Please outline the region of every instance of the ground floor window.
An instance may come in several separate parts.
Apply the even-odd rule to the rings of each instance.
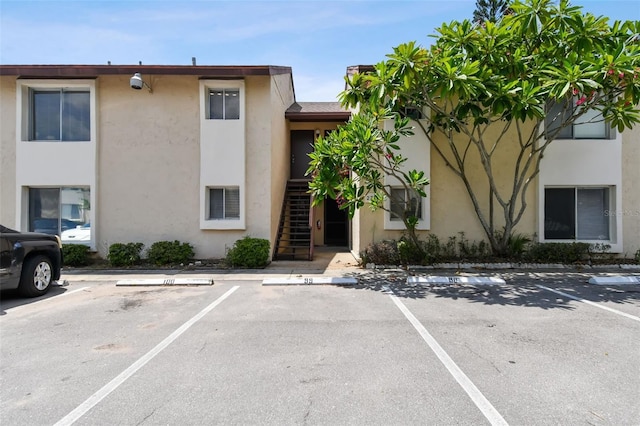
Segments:
[[[565,187],[561,188],[545,188],[544,213],[544,238],[550,240],[610,240],[611,216],[607,213],[611,211],[610,198],[611,189],[607,187]]]
[[[402,187],[391,188],[390,195],[390,221],[402,221],[403,218],[414,217],[418,219],[422,219],[422,197],[416,192],[410,189],[406,189]]]
[[[91,239],[90,210],[90,189],[85,187],[60,187],[52,188],[28,188],[28,230],[32,232],[40,232],[60,236],[63,244],[70,243],[90,244]]]
[[[209,188],[209,210],[208,219],[212,220],[233,219],[240,219],[240,198],[239,187],[222,187],[220,188]]]

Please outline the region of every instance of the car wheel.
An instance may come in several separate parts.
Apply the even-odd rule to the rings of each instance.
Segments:
[[[28,259],[23,265],[20,283],[18,289],[23,296],[30,297],[36,297],[44,294],[49,290],[52,279],[52,264],[49,258],[43,255],[39,255]]]

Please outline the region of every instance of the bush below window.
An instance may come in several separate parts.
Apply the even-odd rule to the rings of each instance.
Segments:
[[[583,262],[604,263],[614,261],[615,254],[609,253],[610,246],[605,244],[594,244],[574,242],[570,243],[531,243],[530,237],[520,234],[515,234],[509,240],[509,246],[511,254],[507,257],[496,257],[492,255],[490,247],[485,241],[469,241],[465,237],[463,232],[451,237],[445,242],[441,242],[436,235],[430,234],[426,241],[421,241],[422,250],[418,250],[414,243],[404,238],[397,240],[386,240],[370,244],[360,255],[363,264],[392,265],[424,265],[447,262],[514,262],[570,264]],[[635,256],[635,262],[640,262],[640,249]]]
[[[76,244],[63,244],[62,249],[64,266],[85,266],[89,264],[89,247],[84,245]]]
[[[268,240],[264,239],[254,238],[247,236],[242,239],[235,242],[233,247],[227,252],[227,262],[233,267],[258,268],[264,268],[269,262],[269,258],[270,244]]]
[[[567,264],[579,262],[589,258],[590,243],[536,243],[531,245],[525,255],[525,259],[532,262],[541,263],[562,263]]]
[[[181,243],[180,241],[174,240],[173,242],[167,241],[161,241],[153,243],[149,249],[147,255],[150,262],[156,265],[184,264],[194,257],[194,253],[193,246],[188,243]]]
[[[107,259],[112,266],[131,266],[140,262],[140,254],[144,246],[142,243],[115,243],[110,246]]]

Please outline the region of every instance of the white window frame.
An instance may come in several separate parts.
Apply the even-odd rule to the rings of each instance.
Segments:
[[[543,197],[541,209],[542,215],[542,230],[541,241],[546,242],[558,242],[562,243],[581,242],[593,244],[598,243],[615,244],[617,240],[616,236],[617,232],[615,213],[616,209],[616,187],[609,185],[567,185],[565,186],[549,185],[544,187],[543,192]],[[608,201],[608,205],[603,214],[608,218],[608,231],[609,235],[608,239],[578,239],[579,229],[579,208],[578,191],[582,189],[605,189],[609,192],[607,193]],[[567,238],[557,239],[545,237],[546,233],[546,189],[573,189],[574,195],[574,238]]]
[[[601,116],[601,112],[597,110],[590,110],[576,119],[574,123],[563,128],[560,132],[570,130],[571,135],[570,136],[558,134],[555,139],[558,140],[609,140],[616,139],[616,132]],[[587,126],[592,126],[594,125],[602,126],[604,131],[604,136],[594,136],[590,135],[580,136],[576,136],[576,129],[583,129]],[[576,104],[579,98],[574,96],[571,110],[567,111],[568,114],[572,114],[573,110],[581,107]],[[551,115],[546,115],[544,124],[546,129],[549,123],[553,121]],[[589,123],[590,118],[600,116],[597,122]],[[558,104],[556,104],[547,109],[547,114],[550,114],[551,110]],[[563,120],[562,116],[557,118]],[[545,129],[545,136],[547,134]]]
[[[207,89],[206,101],[206,119],[211,120],[240,120],[242,115],[241,100],[241,89],[233,87],[211,87]],[[212,117],[211,104],[211,97],[214,95],[213,92],[222,92],[223,99],[222,106],[222,117],[218,118]],[[228,118],[227,115],[227,102],[226,98],[232,93],[232,96],[237,97],[238,106],[238,117]]]
[[[17,79],[17,125],[16,125],[18,141],[34,143],[44,143],[75,144],[89,142],[95,143],[97,139],[97,121],[96,116],[97,100],[95,80],[53,80]],[[56,91],[54,90],[73,91],[88,91],[90,99],[89,101],[90,127],[90,139],[86,141],[37,140],[31,138],[32,112],[31,104],[32,100],[31,95],[32,91]]]
[[[241,199],[239,186],[222,186],[220,187],[208,187],[207,190],[207,215],[206,213],[207,220],[216,221],[240,221],[240,201]],[[223,212],[222,217],[218,218],[212,217],[211,204],[212,200],[211,199],[212,191],[216,190],[221,190],[223,198],[222,201],[222,208]],[[226,209],[227,205],[227,192],[230,190],[234,190],[238,191],[238,216],[227,217],[227,213]]]
[[[404,230],[405,228],[404,223],[401,218],[398,218],[392,215],[391,210],[391,201],[387,196],[384,202],[385,211],[384,214],[384,228],[390,230]],[[427,220],[427,207],[428,205],[426,197],[420,197],[420,216],[415,229],[422,230],[429,230],[429,224]],[[402,186],[392,186],[389,190],[405,190],[405,198],[406,196],[406,189]]]
[[[34,189],[58,189],[60,197],[58,203],[58,216],[60,220],[67,218],[62,218],[63,202],[62,191],[65,189],[79,189],[89,191],[89,199],[86,200],[89,206],[85,223],[89,223],[91,227],[90,240],[86,241],[78,242],[62,241],[63,244],[80,244],[88,246],[91,250],[95,250],[95,214],[94,205],[95,197],[94,188],[88,185],[30,185],[22,187],[21,196],[22,200],[19,206],[20,210],[19,215],[21,219],[21,224],[19,228],[26,232],[30,231],[31,222],[30,199],[30,191]]]
[[[245,230],[246,205],[245,198],[245,188],[241,185],[225,184],[227,185],[208,185],[204,187],[203,201],[204,203],[200,224],[200,229],[221,230]],[[230,189],[234,189],[238,190],[239,206],[239,217],[219,218],[212,218],[211,205],[211,199],[212,191],[217,189],[221,189],[225,190]]]
[[[400,186],[396,187],[389,188],[391,193],[395,191],[402,191],[404,194],[403,198],[400,202],[406,205],[408,202],[407,200],[410,190]],[[402,218],[393,215],[394,200],[389,198],[389,216],[391,221],[398,221],[402,222]],[[422,197],[416,193],[418,199],[420,204],[418,211],[418,220],[421,220],[423,216],[423,206]]]

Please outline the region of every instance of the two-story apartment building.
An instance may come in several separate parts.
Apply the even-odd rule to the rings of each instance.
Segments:
[[[296,103],[292,69],[278,66],[229,66],[1,65],[0,76],[0,224],[26,231],[56,232],[67,242],[83,242],[104,257],[112,243],[175,240],[192,243],[199,258],[222,257],[234,242],[246,235],[270,240],[275,257],[309,258],[313,245],[333,245],[351,248],[356,254],[373,241],[400,236],[402,226],[386,212],[363,209],[350,222],[331,200],[311,210],[305,189],[308,158],[314,139],[348,120],[350,113],[335,102]],[[535,188],[528,193],[529,207],[517,230],[543,241],[583,241],[608,243],[614,252],[632,255],[640,246],[640,129],[619,133],[607,130],[603,125],[570,129],[547,150]],[[419,229],[446,238],[463,230],[469,239],[483,240],[482,231],[462,185],[435,154],[425,137],[417,135],[402,145],[410,168],[422,169],[430,176],[429,197],[422,203]]]

